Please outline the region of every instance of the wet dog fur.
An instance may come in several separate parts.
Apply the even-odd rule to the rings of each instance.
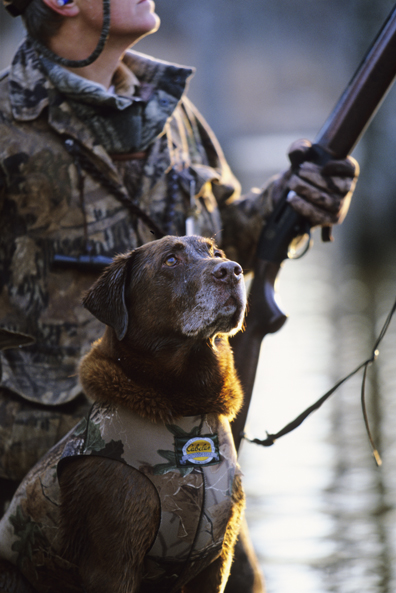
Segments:
[[[242,391],[235,371],[228,336],[239,330],[243,321],[246,301],[242,270],[239,265],[226,259],[212,241],[196,237],[165,237],[117,258],[84,296],[84,306],[107,326],[103,338],[96,342],[81,363],[80,377],[85,392],[93,401],[117,403],[154,422],[173,422],[177,417],[211,413],[222,414],[232,421],[242,404]],[[132,593],[142,591],[140,584],[144,558],[155,537],[160,513],[158,498],[153,485],[135,469],[97,456],[72,459],[60,474],[62,534],[67,559],[78,565],[84,588],[87,593]],[[179,590],[185,593],[219,593],[225,588],[244,504],[242,485],[237,477],[233,494],[233,512],[227,527],[221,556]]]

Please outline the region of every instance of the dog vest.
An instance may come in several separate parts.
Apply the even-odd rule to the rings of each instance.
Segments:
[[[30,581],[37,585],[37,567],[35,557],[49,562],[44,580],[48,578],[48,570],[57,565],[56,570],[61,579],[62,569],[72,569],[67,562],[60,563],[56,542],[57,505],[59,500],[59,486],[56,473],[68,459],[83,455],[93,455],[109,458],[135,468],[150,480],[158,493],[161,512],[156,537],[146,557],[142,591],[156,591],[160,582],[163,592],[178,589],[207,566],[220,555],[226,528],[232,509],[231,497],[235,475],[239,472],[233,440],[228,420],[214,414],[186,417],[171,425],[156,424],[142,418],[123,408],[95,404],[87,420],[83,421],[53,449],[51,459],[41,464],[43,472],[36,471],[19,493],[12,505],[11,516],[8,512],[9,554],[3,554],[5,529],[0,526],[0,554],[19,566]],[[30,549],[18,542],[18,536],[23,543],[28,535],[21,533],[21,524],[26,524],[29,533],[36,533]],[[11,550],[26,550],[30,558],[12,555]],[[26,500],[34,488],[35,500],[33,505]],[[11,537],[11,526],[19,526],[19,534],[15,529]],[[47,550],[41,549],[48,540]],[[41,503],[36,502],[41,493]]]

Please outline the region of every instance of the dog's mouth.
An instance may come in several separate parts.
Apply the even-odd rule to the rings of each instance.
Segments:
[[[192,337],[209,338],[218,333],[229,333],[231,336],[241,328],[243,321],[246,303],[246,297],[244,284],[240,283],[231,287],[227,284],[212,286],[206,286],[200,291],[193,303],[189,303],[189,308],[184,314],[181,319],[182,330],[184,334]]]
[[[228,295],[224,295],[226,300],[225,299],[224,306],[236,307],[235,308],[240,310],[244,310],[246,303],[246,294],[244,284],[240,283],[234,287],[230,290]]]
[[[224,307],[237,307],[238,305],[237,299],[233,296],[230,296],[226,301],[224,304]]]
[[[223,318],[223,323],[226,322],[227,328],[222,329],[228,332],[233,330],[239,328],[241,324],[243,319],[246,301],[241,294],[237,293],[229,296],[225,301],[222,306],[219,307],[218,312],[220,318]],[[225,320],[228,319],[228,322]]]
[[[234,295],[231,295],[224,303],[222,307],[221,308],[224,312],[228,312],[233,313],[233,312],[238,313],[238,315],[242,313],[244,308],[245,303],[239,298]]]

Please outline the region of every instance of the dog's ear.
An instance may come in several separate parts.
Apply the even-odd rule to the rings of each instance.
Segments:
[[[127,254],[117,256],[112,263],[103,273],[93,285],[86,293],[83,298],[82,304],[87,309],[99,320],[114,329],[118,340],[122,340],[125,336],[128,325],[128,312],[125,299],[126,285],[128,280],[130,265],[132,261],[132,252]]]

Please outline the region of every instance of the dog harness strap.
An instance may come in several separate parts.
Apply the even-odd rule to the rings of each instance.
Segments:
[[[95,404],[90,415],[84,445],[79,454],[104,456],[125,463],[143,473],[153,484],[158,492],[161,508],[160,523],[156,538],[146,558],[146,571],[144,576],[145,590],[160,584],[164,591],[182,587],[184,574],[187,568],[186,582],[220,555],[227,524],[230,517],[232,487],[237,468],[236,455],[228,421],[223,417],[212,415],[181,418],[176,425],[155,424],[119,407],[102,406]],[[73,452],[65,451],[66,457]]]

